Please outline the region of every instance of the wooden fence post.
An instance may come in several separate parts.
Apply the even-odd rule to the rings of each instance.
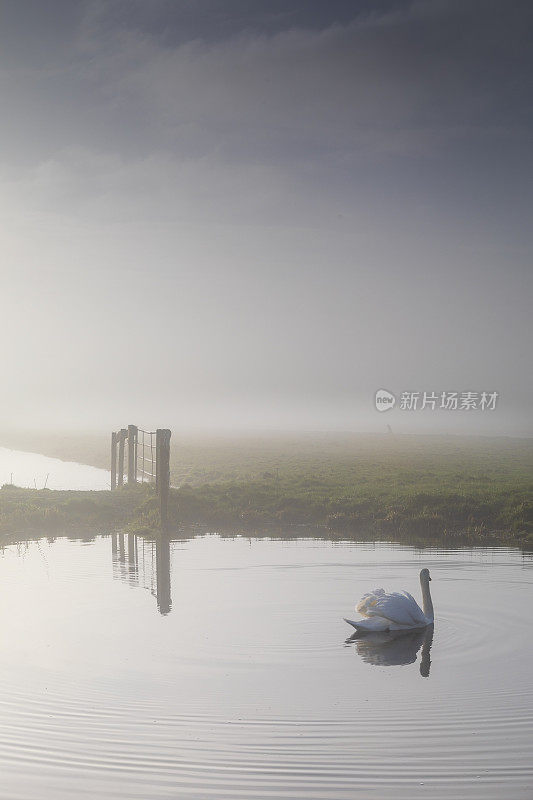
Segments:
[[[129,425],[127,430],[128,442],[128,485],[131,486],[136,484],[137,474],[137,427],[133,425]]]
[[[119,447],[118,454],[118,486],[123,487],[124,469],[124,452],[125,440],[127,433],[126,429],[121,429],[118,434]]]
[[[170,482],[170,445],[171,431],[168,429],[157,429],[156,435],[157,459],[157,466],[156,470],[157,476],[157,482],[160,500],[160,513],[161,527],[165,529],[168,519],[168,502]]]
[[[156,429],[156,462],[155,466],[156,484],[156,491],[159,495],[160,483],[160,454],[161,446],[160,448],[161,440],[161,429]]]
[[[116,481],[117,477],[117,436],[116,432],[112,432],[111,437],[111,490],[115,490],[117,483]]]

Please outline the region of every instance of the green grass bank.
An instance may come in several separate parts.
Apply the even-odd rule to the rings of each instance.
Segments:
[[[173,484],[179,486],[170,496],[170,526],[175,530],[181,525],[199,523],[216,528],[223,526],[257,529],[274,525],[321,525],[332,535],[398,538],[418,536],[426,539],[465,536],[476,540],[507,541],[533,541],[533,439],[335,434],[288,436],[224,437],[193,437],[173,434],[171,468]],[[56,492],[4,488],[0,493],[0,530],[22,525],[130,526],[149,530],[158,526],[157,500],[150,490],[103,492]],[[109,466],[109,437],[84,434],[28,435],[0,434],[0,444],[103,467]]]

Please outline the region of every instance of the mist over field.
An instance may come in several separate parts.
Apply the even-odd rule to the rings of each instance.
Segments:
[[[0,710],[0,800],[294,798],[409,800],[499,800],[530,796],[533,783],[533,643],[528,631],[533,601],[533,314],[532,1],[510,0],[0,0]]]
[[[181,1],[27,0],[0,4],[0,85],[3,113],[0,164],[0,258],[3,326],[1,415],[3,428],[108,430],[132,422],[149,427],[235,431],[284,429],[375,431],[531,435],[532,253],[531,219],[532,181],[530,77],[533,66],[529,30],[533,14],[529,2],[434,0],[430,2],[307,2]],[[402,392],[498,392],[495,410],[402,410]],[[375,411],[374,394],[380,388],[395,394],[397,406],[384,414]]]

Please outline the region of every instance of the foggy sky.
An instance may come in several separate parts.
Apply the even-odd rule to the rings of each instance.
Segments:
[[[419,2],[288,0],[6,0],[0,3],[0,86],[2,109],[0,161],[0,257],[3,329],[1,410],[3,426],[119,427],[131,422],[151,427],[352,429],[443,430],[531,435],[532,255],[532,5],[526,0],[430,0]],[[393,391],[499,391],[499,409],[492,414],[375,412],[372,397],[379,387]]]

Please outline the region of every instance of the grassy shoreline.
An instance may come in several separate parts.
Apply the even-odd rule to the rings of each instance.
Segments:
[[[427,496],[423,500],[425,511],[419,508],[420,498],[414,497],[414,509],[404,507],[394,510],[384,506],[379,512],[369,507],[357,512],[343,511],[327,515],[327,508],[299,504],[295,507],[292,499],[262,495],[263,505],[257,506],[258,487],[223,485],[191,489],[171,490],[168,531],[172,535],[196,525],[212,531],[275,536],[290,528],[301,530],[300,535],[324,536],[329,539],[406,541],[427,544],[460,543],[533,545],[533,535],[526,526],[516,522],[516,507],[508,502],[506,508],[515,514],[513,525],[497,526],[501,507],[497,502],[491,516],[485,503],[471,507],[467,499],[452,505],[449,498],[440,498],[443,507],[438,515],[429,505]],[[63,491],[24,489],[6,486],[0,490],[0,535],[31,533],[45,535],[92,532],[106,533],[118,530],[149,534],[159,531],[158,499],[149,487],[109,491]],[[250,508],[250,498],[255,498],[256,508]]]
[[[187,437],[174,435],[171,462],[172,481],[181,487],[170,492],[170,530],[197,523],[216,529],[228,528],[248,530],[274,526],[321,526],[331,537],[404,539],[415,536],[427,540],[455,540],[462,537],[481,542],[533,542],[533,440],[424,436],[389,436],[341,434],[316,434],[304,436],[234,437]],[[14,527],[41,525],[45,529],[100,526],[153,530],[158,528],[158,503],[149,487],[111,492],[59,492],[5,488],[0,491],[0,532]],[[81,435],[51,436],[32,440],[43,454],[107,467],[109,437]],[[30,436],[0,436],[0,444],[27,450]]]

